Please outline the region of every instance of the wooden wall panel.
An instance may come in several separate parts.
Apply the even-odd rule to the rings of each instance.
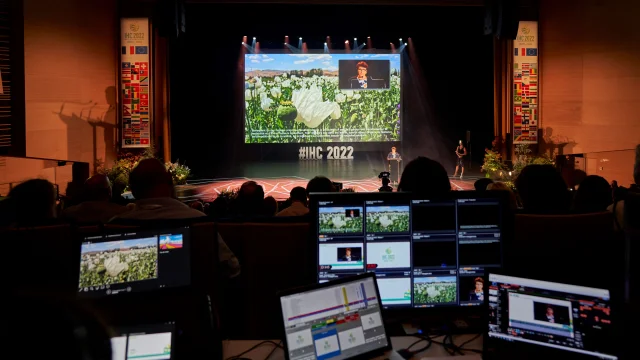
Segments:
[[[640,87],[640,51],[637,47],[640,42],[640,33],[634,28],[640,8],[640,2],[630,2],[622,0],[569,0],[563,1],[541,0],[540,10],[541,94],[541,127],[552,136],[567,137],[573,142],[564,149],[564,153],[585,153],[616,150],[633,149],[640,141],[640,114],[637,110],[637,105],[640,101],[640,92],[634,90]]]

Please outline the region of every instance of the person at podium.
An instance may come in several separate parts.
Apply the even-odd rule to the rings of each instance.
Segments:
[[[396,183],[398,178],[399,178],[399,162],[401,158],[400,154],[396,152],[396,147],[392,147],[390,152],[387,157],[388,163],[389,161],[389,171],[391,174],[390,179],[395,183]]]

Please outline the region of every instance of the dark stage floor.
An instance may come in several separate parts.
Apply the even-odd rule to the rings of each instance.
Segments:
[[[286,200],[292,188],[298,186],[306,187],[307,181],[317,175],[323,175],[334,181],[343,183],[344,188],[352,188],[358,192],[368,192],[377,191],[381,184],[378,174],[384,170],[384,162],[374,164],[370,162],[347,160],[334,160],[330,161],[269,162],[246,164],[242,170],[243,176],[213,179],[203,179],[191,181],[186,185],[177,188],[179,198],[185,201],[199,199],[210,201],[223,191],[229,191],[240,187],[243,182],[253,180],[263,186],[266,196],[272,196],[278,200]],[[478,171],[479,167],[475,167],[474,171],[466,171],[464,179],[450,178],[453,190],[473,190],[473,184],[482,174]]]

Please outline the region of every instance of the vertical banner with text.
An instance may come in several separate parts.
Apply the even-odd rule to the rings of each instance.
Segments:
[[[514,52],[513,62],[514,66],[513,77],[513,144],[534,144],[538,142],[539,117],[538,78],[538,25],[536,21],[520,21],[517,37],[514,41]]]
[[[121,102],[121,147],[126,148],[142,148],[151,146],[150,106],[151,98],[150,85],[151,81],[150,70],[150,55],[149,20],[145,18],[122,18],[121,23],[121,58],[120,62]]]

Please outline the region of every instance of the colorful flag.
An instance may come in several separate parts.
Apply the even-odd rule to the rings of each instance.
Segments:
[[[130,46],[129,49],[129,51],[130,49],[129,54],[135,54],[135,46]]]
[[[525,56],[537,56],[538,54],[537,48],[526,48],[525,51]]]
[[[122,62],[122,69],[129,69],[131,67],[131,63],[129,62]]]
[[[146,46],[135,46],[135,54],[148,54],[148,47]]]

